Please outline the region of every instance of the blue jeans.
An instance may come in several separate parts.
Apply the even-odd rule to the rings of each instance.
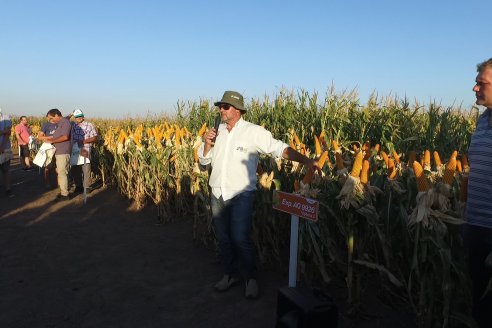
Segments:
[[[226,202],[221,197],[217,199],[212,193],[211,200],[212,214],[218,240],[221,260],[224,267],[225,274],[233,275],[239,271],[238,265],[240,264],[246,280],[255,278],[256,270],[256,250],[250,236],[252,228],[253,208],[256,191],[247,191],[239,194]]]

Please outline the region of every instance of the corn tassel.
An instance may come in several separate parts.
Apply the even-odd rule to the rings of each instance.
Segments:
[[[413,165],[413,169],[415,174],[417,184],[417,188],[419,192],[425,192],[429,190],[429,185],[423,169],[421,165],[418,161],[414,161]]]

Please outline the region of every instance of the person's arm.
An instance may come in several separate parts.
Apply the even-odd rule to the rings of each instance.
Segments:
[[[285,148],[282,155],[283,158],[289,160],[298,162],[304,164],[306,167],[315,169],[320,173],[321,173],[321,169],[317,161],[308,157],[303,155],[289,146],[289,147]]]
[[[68,135],[62,135],[62,136],[55,138],[51,137],[45,137],[45,141],[53,144],[54,143],[59,143],[64,142],[70,140],[70,136]]]

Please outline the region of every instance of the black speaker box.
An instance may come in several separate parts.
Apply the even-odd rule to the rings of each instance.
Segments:
[[[328,328],[336,328],[338,324],[338,310],[332,298],[320,291],[299,287],[284,287],[279,289],[277,308],[277,319],[276,328],[315,328],[319,327]]]

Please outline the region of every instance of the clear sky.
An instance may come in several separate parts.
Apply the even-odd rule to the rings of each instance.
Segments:
[[[4,112],[13,115],[45,115],[50,108],[59,108],[64,114],[80,107],[88,117],[111,117],[144,116],[148,113],[175,113],[177,101],[218,100],[225,90],[238,90],[248,99],[274,95],[281,89],[315,91],[323,96],[332,83],[338,91],[356,88],[363,102],[373,92],[418,100],[427,104],[431,98],[447,106],[462,103],[466,109],[474,103],[473,85],[476,74],[476,64],[492,56],[492,1],[372,0],[281,1],[273,0],[224,1],[90,0],[0,0],[0,106]]]

